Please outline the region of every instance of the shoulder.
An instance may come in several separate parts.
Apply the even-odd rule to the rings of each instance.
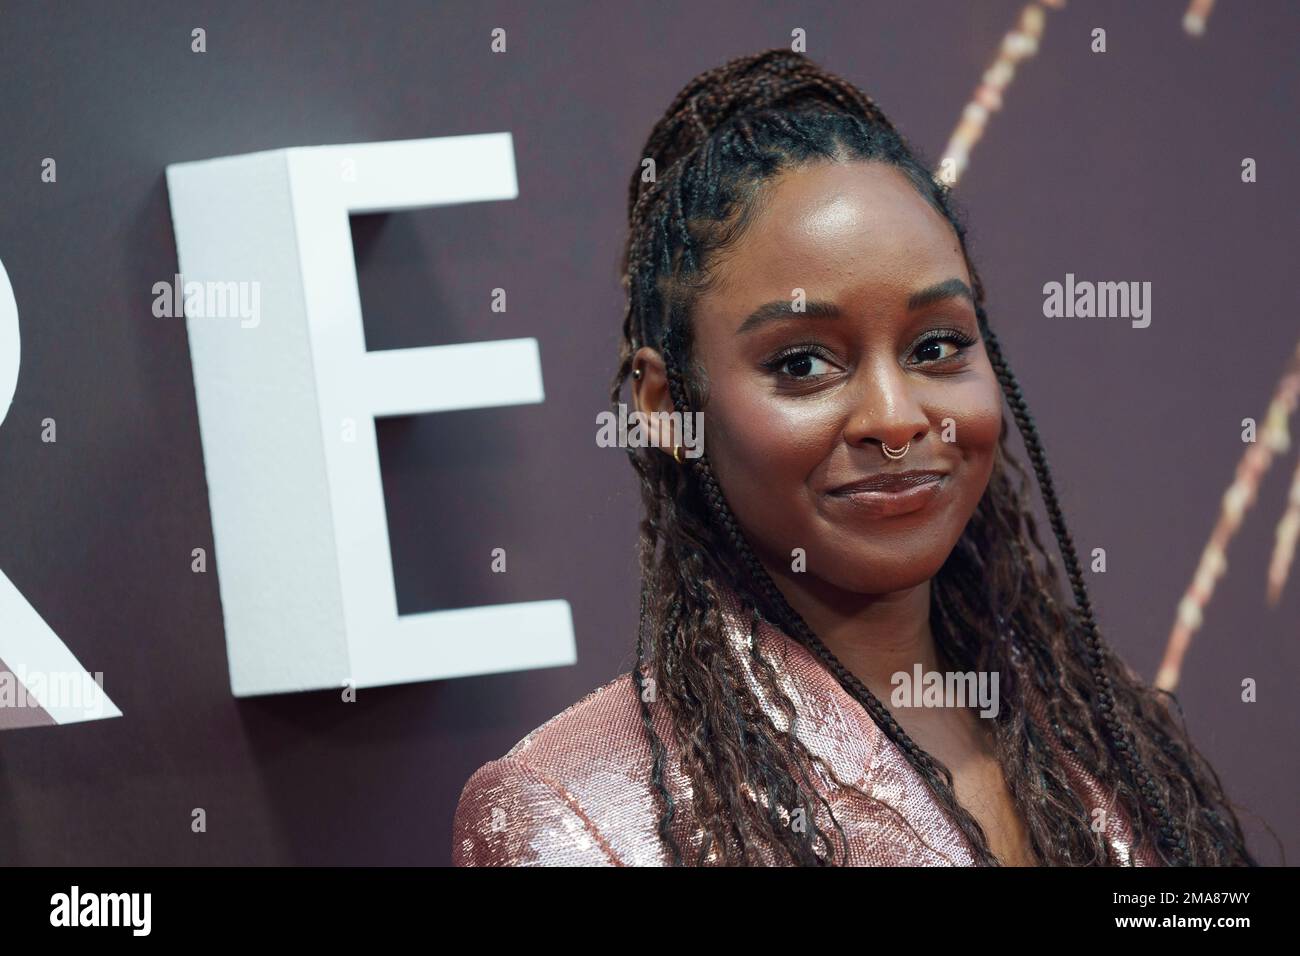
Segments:
[[[654,822],[648,782],[649,753],[631,673],[626,673],[598,688],[527,734],[502,757],[485,763],[469,778],[462,791],[453,822],[453,864],[460,866],[526,865],[618,865],[625,862],[637,823]]]

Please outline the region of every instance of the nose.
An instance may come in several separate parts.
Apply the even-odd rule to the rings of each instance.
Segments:
[[[861,380],[845,421],[844,440],[851,446],[882,445],[898,448],[910,442],[920,440],[930,429],[929,419],[914,383],[910,381],[905,370],[892,362],[861,369]]]

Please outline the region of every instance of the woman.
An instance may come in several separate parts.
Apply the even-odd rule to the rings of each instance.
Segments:
[[[638,411],[703,415],[702,455],[661,415],[653,446],[629,449],[645,501],[640,544],[643,587],[636,667],[541,726],[467,782],[456,813],[453,853],[456,864],[757,864],[1125,865],[1254,864],[1218,780],[1161,698],[1115,658],[1102,641],[1032,418],[986,318],[983,290],[949,194],[865,94],[796,53],[776,50],[736,60],[692,80],[652,131],[630,185],[623,345],[610,399],[617,406],[629,374]],[[1004,396],[1031,457],[1076,600],[1067,606],[1029,508],[1025,472],[1008,452]]]

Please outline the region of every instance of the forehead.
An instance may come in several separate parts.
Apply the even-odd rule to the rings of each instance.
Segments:
[[[833,298],[870,288],[878,296],[891,287],[904,299],[913,289],[956,276],[970,283],[959,241],[947,219],[930,205],[901,170],[885,164],[820,162],[785,171],[767,184],[753,223],[717,263],[715,295],[748,301],[789,298],[794,287],[804,287],[810,297]]]

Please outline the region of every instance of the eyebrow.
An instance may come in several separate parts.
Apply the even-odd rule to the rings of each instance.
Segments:
[[[746,317],[737,330],[738,335],[745,334],[773,321],[794,317],[832,318],[841,316],[841,310],[834,303],[812,300],[805,302],[803,310],[796,311],[792,301],[783,299],[764,303]],[[908,299],[907,306],[909,312],[954,298],[964,298],[974,306],[973,293],[966,283],[957,278],[951,278],[913,293]]]

